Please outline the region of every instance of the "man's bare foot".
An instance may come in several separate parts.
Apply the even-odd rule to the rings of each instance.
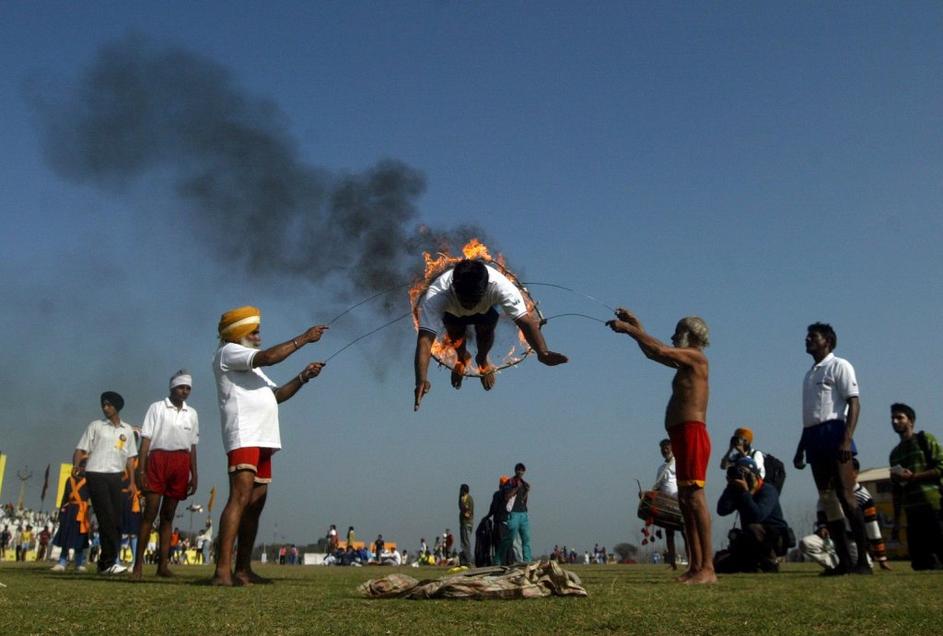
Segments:
[[[129,576],[129,580],[136,582],[141,582],[143,579],[143,575],[141,570],[135,568]]]
[[[496,380],[496,369],[488,363],[487,358],[483,361],[476,359],[476,364],[478,365],[480,376],[480,380],[485,391],[491,390],[495,384]]]
[[[460,389],[462,385],[466,368],[471,356],[467,351],[456,351],[458,358],[452,369],[451,376],[451,385],[456,389]]]
[[[238,571],[234,573],[234,578],[238,581],[237,585],[269,584],[273,583],[273,580],[268,578],[263,577],[250,570],[247,571]]]
[[[157,573],[156,571],[157,576],[167,578],[171,578],[175,576],[172,571],[165,567],[166,568],[158,568]]]
[[[683,573],[675,578],[676,581],[683,583],[687,581],[687,580],[695,575],[695,572],[689,569]]]
[[[717,582],[716,574],[712,571],[702,570],[693,574],[683,582],[686,584],[691,585],[696,584],[712,584]]]
[[[234,584],[232,576],[228,574],[220,574],[218,573],[209,581],[209,585],[214,586],[223,586],[230,587],[234,586]]]

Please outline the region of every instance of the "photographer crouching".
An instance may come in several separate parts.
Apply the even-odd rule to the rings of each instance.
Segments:
[[[717,511],[722,517],[738,512],[743,529],[731,530],[729,549],[718,552],[713,559],[717,573],[754,572],[779,572],[777,556],[782,556],[796,542],[784,519],[779,501],[779,494],[775,487],[764,483],[756,463],[750,457],[742,457],[727,469],[727,485],[718,502]]]

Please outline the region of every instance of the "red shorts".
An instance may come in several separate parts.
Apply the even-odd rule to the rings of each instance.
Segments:
[[[180,450],[172,451],[157,449],[148,453],[146,477],[147,483],[147,492],[159,494],[179,501],[186,499],[190,478],[190,452],[186,450]]]
[[[679,486],[695,486],[703,488],[706,480],[706,475],[711,449],[711,445],[705,423],[696,421],[688,421],[668,428],[668,434],[671,442],[672,452],[676,460],[676,478]]]
[[[228,472],[232,473],[241,470],[250,470],[255,473],[255,483],[270,483],[272,479],[272,454],[278,449],[257,447],[244,447],[228,452]]]

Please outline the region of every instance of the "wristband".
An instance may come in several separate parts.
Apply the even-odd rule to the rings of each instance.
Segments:
[[[300,372],[297,377],[301,384],[305,384],[310,380],[303,377],[303,372]]]
[[[297,337],[294,338],[292,338],[292,342],[294,346],[296,351],[301,348],[297,341]]]

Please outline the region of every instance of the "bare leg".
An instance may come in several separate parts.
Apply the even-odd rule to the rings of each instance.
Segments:
[[[264,507],[267,496],[268,484],[254,484],[254,486],[249,504],[245,509],[239,528],[234,577],[234,582],[243,585],[250,585],[256,583],[269,583],[272,581],[264,578],[251,571],[251,556],[258,529],[259,518]]]
[[[491,389],[494,385],[496,380],[496,375],[488,359],[488,355],[494,343],[495,335],[495,325],[476,325],[476,338],[478,350],[476,356],[476,363],[481,374],[481,382],[483,387],[486,391]]]
[[[844,514],[849,521],[857,549],[857,563],[852,564],[852,572],[856,574],[871,574],[872,570],[868,560],[868,553],[869,543],[867,537],[863,512],[858,505],[854,492],[855,483],[852,463],[849,461],[844,463],[838,462],[836,469],[835,486],[835,491]]]
[[[456,354],[456,361],[451,374],[451,385],[456,389],[460,389],[462,385],[465,371],[468,361],[471,357],[467,350],[466,341],[466,328],[461,325],[446,325],[448,340],[453,344]]]
[[[130,578],[133,580],[142,580],[144,557],[154,521],[157,515],[158,509],[160,502],[160,494],[149,492],[145,494],[145,504],[139,529],[138,543],[132,572]]]
[[[169,551],[174,519],[178,500],[173,499],[165,496],[162,501],[160,513],[159,538],[159,553],[157,575],[163,577],[170,577],[174,575],[169,568]]]
[[[682,514],[687,510],[687,515],[685,519],[686,541],[691,557],[690,567],[684,578],[685,583],[692,584],[714,583],[717,579],[714,570],[712,556],[711,519],[706,500],[704,489],[696,486],[683,486],[679,492],[679,500],[686,500],[686,506],[682,508]]]
[[[235,541],[240,528],[243,515],[252,498],[255,473],[249,470],[240,470],[230,474],[230,494],[220,518],[219,551],[215,573],[211,581],[212,585],[233,586],[232,570],[232,557]]]

